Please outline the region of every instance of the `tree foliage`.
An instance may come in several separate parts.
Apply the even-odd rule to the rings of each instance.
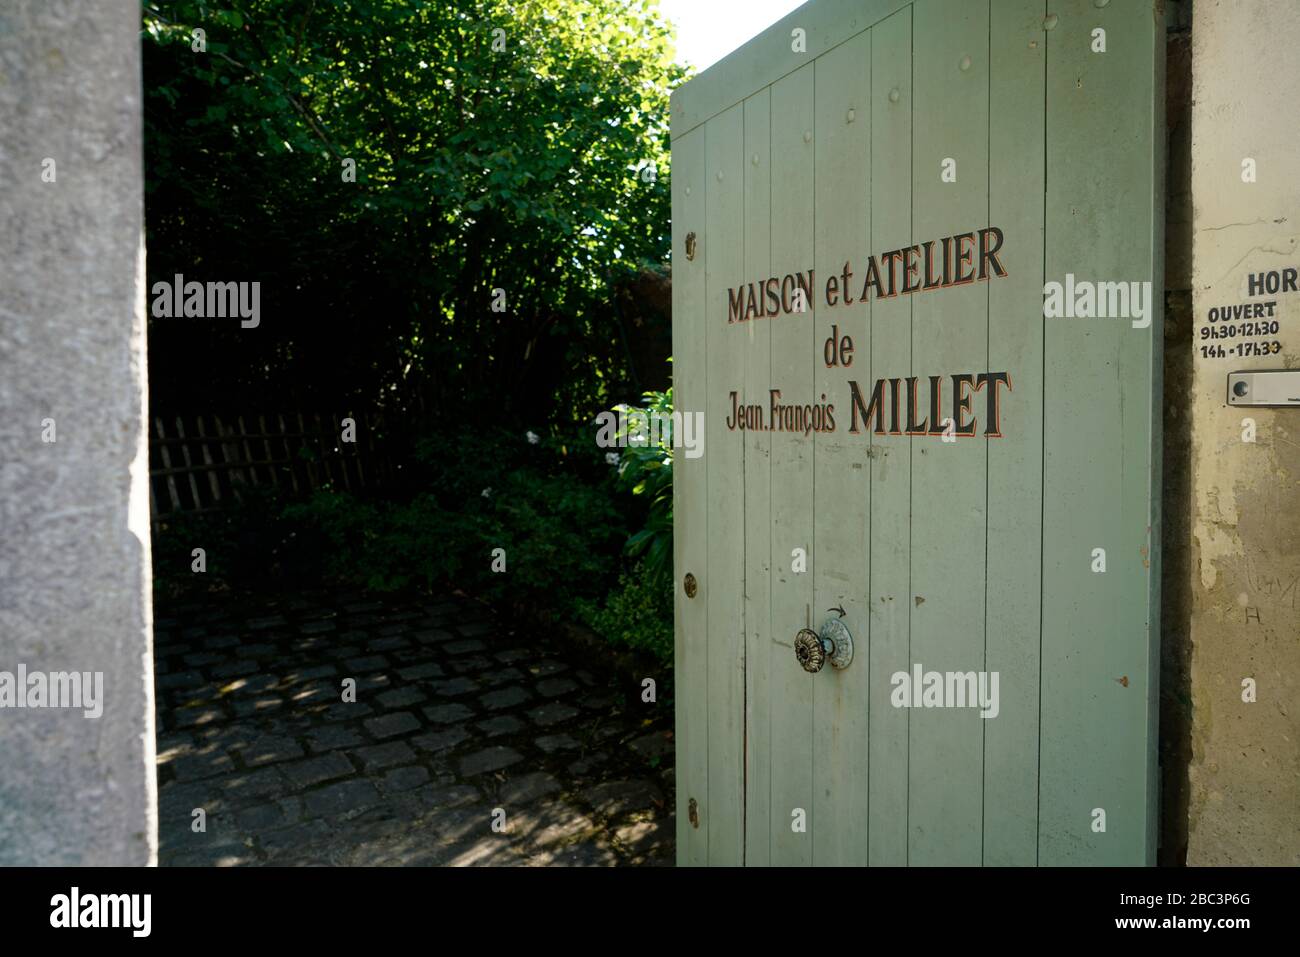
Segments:
[[[683,75],[673,62],[671,31],[651,0],[151,0],[144,3],[149,280],[261,281],[261,326],[243,330],[236,320],[151,319],[151,385],[156,401],[176,407],[235,402],[273,407],[406,403],[421,391],[438,411],[465,421],[579,422],[628,394],[626,340],[618,326],[613,291],[668,259],[667,95]],[[495,289],[504,290],[505,312],[492,311]],[[345,160],[355,161],[355,182],[344,181]],[[204,31],[205,52],[195,52],[195,29]]]

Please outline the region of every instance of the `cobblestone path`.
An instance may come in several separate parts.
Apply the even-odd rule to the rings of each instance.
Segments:
[[[255,601],[217,595],[203,604],[159,604],[155,623],[161,864],[165,866],[250,865],[602,865],[671,863],[673,855],[671,704],[641,702],[638,688],[582,664],[568,646],[498,628],[487,608],[469,600],[393,601],[356,596],[310,596]],[[345,678],[356,679],[356,702],[342,701]],[[206,832],[192,827],[200,807],[206,816]]]

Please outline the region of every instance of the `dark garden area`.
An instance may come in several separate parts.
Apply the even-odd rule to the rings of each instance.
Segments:
[[[621,406],[670,412],[668,92],[683,80],[669,27],[649,5],[618,0],[252,0],[235,3],[145,2],[143,6],[150,457],[161,864],[665,864],[673,859],[671,440],[597,442],[597,417]]]

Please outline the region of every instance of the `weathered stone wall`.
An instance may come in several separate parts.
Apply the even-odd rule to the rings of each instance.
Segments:
[[[22,665],[30,672],[103,672],[103,715],[88,719],[82,709],[0,707],[0,864],[148,864],[156,859],[156,828],[147,477],[140,55],[138,0],[8,0],[0,6],[0,685]]]
[[[1293,0],[1195,0],[1192,36],[1193,342],[1192,433],[1191,691],[1192,721],[1187,864],[1300,864],[1300,408],[1248,409],[1227,406],[1226,375],[1234,370],[1300,368],[1300,293],[1250,294],[1249,274],[1300,267],[1300,132],[1294,104],[1300,96],[1296,51],[1300,46],[1300,14]],[[1272,301],[1280,333],[1202,341],[1211,308]],[[1237,356],[1232,350],[1242,341],[1280,341],[1280,352],[1266,356]],[[1243,680],[1257,684],[1257,701],[1243,701]],[[1229,356],[1204,356],[1200,348],[1222,344]],[[1243,163],[1254,162],[1255,182],[1243,182]],[[1253,421],[1255,441],[1246,441]]]

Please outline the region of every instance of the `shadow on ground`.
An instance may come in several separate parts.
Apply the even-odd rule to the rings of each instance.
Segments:
[[[202,602],[160,603],[155,624],[161,865],[167,866],[302,865],[635,865],[672,863],[674,830],[672,718],[669,702],[643,703],[637,687],[577,660],[577,651],[555,640],[498,626],[487,607],[459,596],[435,601],[318,594],[277,599],[215,595]],[[355,702],[342,700],[346,678],[356,681]],[[206,830],[195,830],[196,810],[202,809]]]

